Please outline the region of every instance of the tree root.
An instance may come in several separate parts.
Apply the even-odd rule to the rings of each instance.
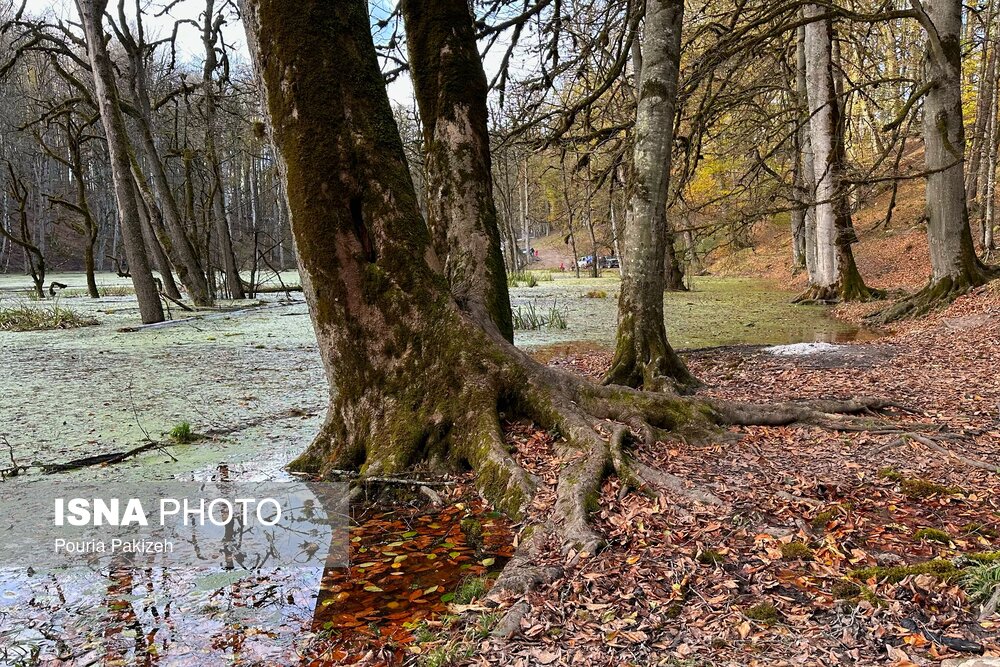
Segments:
[[[912,432],[905,432],[891,445],[902,444],[909,440],[915,441],[936,452],[955,459],[965,466],[1000,474],[1000,467],[980,460],[964,456],[948,449],[941,445],[932,437]]]
[[[527,527],[532,531],[498,579],[498,590],[526,591],[559,575],[551,568],[538,568],[539,555],[552,539],[560,544],[568,565],[598,552],[606,541],[591,519],[598,509],[604,480],[613,473],[627,491],[675,498],[675,511],[690,518],[697,507],[726,505],[724,500],[705,488],[643,462],[627,450],[632,441],[653,450],[659,442],[719,440],[726,426],[810,424],[841,430],[887,428],[887,423],[870,419],[873,414],[894,404],[876,399],[802,401],[757,405],[678,395],[672,391],[649,392],[613,384],[597,385],[579,376],[542,365],[508,343],[482,337],[475,345],[483,351],[471,356],[463,351],[445,364],[428,352],[414,361],[433,359],[418,387],[406,386],[387,396],[383,388],[370,384],[348,399],[343,392],[335,397],[323,429],[311,447],[291,465],[300,471],[324,474],[343,468],[358,471],[355,488],[364,487],[364,477],[414,479],[413,468],[444,472],[466,464],[475,471],[477,488],[490,503],[516,520],[524,516],[536,498],[538,482],[512,455],[502,437],[499,413],[529,417],[538,427],[558,434],[554,449],[560,466],[553,491],[554,501],[545,518]],[[516,631],[526,608],[522,605],[511,610],[499,629],[500,633]],[[423,366],[406,367],[405,377],[418,377]]]
[[[840,299],[839,288],[837,284],[825,286],[811,285],[796,297],[792,299],[792,304],[807,305],[829,305],[837,303]]]
[[[965,274],[957,276],[949,276],[929,284],[918,292],[888,307],[865,318],[866,323],[878,326],[909,318],[916,318],[946,307],[959,297],[997,277],[1000,273],[996,268],[982,265],[977,263],[976,267]]]

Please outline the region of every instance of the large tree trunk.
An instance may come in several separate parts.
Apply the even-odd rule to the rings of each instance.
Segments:
[[[812,150],[815,187],[816,242],[817,256],[815,280],[808,293],[809,298],[817,300],[863,300],[871,298],[871,293],[865,286],[855,264],[851,244],[857,240],[852,225],[848,192],[842,180],[846,156],[840,106],[834,77],[832,52],[833,30],[830,19],[814,20],[805,26],[805,64],[807,93],[810,115],[810,141]],[[804,14],[807,19],[822,15],[826,10],[820,6],[811,4],[804,7]]]
[[[666,385],[688,388],[697,383],[667,340],[664,321],[664,269],[667,228],[665,207],[669,181],[674,114],[679,72],[683,0],[647,3],[642,51],[634,145],[635,184],[630,203],[630,213],[624,235],[617,343],[611,369],[605,379],[606,383],[653,389]]]
[[[418,465],[435,470],[473,468],[481,492],[500,509],[518,516],[532,499],[536,482],[512,457],[500,436],[499,411],[522,415],[561,434],[555,453],[560,461],[553,510],[522,544],[498,588],[523,589],[544,580],[530,565],[531,548],[552,533],[577,553],[598,550],[603,539],[590,525],[588,514],[608,470],[615,470],[626,484],[637,489],[665,482],[677,493],[701,502],[722,502],[707,492],[687,489],[675,478],[632,460],[624,450],[629,424],[651,441],[666,429],[697,435],[712,424],[783,423],[817,418],[815,405],[780,405],[765,409],[592,384],[577,376],[539,365],[507,342],[492,325],[485,328],[455,302],[422,216],[378,64],[365,0],[242,0],[242,13],[256,67],[262,75],[274,142],[279,152],[304,289],[330,387],[331,405],[320,434],[292,467],[325,474],[344,469],[359,471],[361,478],[397,473]],[[862,411],[881,404],[860,401],[833,407]]]
[[[442,260],[452,294],[459,306],[482,324],[492,322],[506,339],[513,340],[513,325],[492,188],[492,172],[486,108],[487,82],[475,41],[473,20],[467,0],[403,0],[402,5],[413,84],[423,126],[426,155],[428,225],[436,254]]]
[[[163,309],[144,246],[142,226],[139,216],[131,171],[128,140],[124,120],[119,106],[114,74],[104,38],[103,15],[108,0],[76,0],[84,28],[99,110],[106,137],[121,227],[129,269],[137,297],[142,323],[151,323],[164,321]]]
[[[975,252],[969,221],[963,169],[965,141],[961,91],[961,46],[962,4],[960,0],[931,0],[915,7],[926,34],[923,75],[930,86],[924,101],[924,124],[923,131],[927,177],[926,198],[927,227],[932,274],[929,284],[916,295],[897,304],[880,315],[882,321],[918,315],[950,302],[973,287],[983,284],[994,276],[994,272],[981,263]]]
[[[319,436],[293,466],[318,471],[359,468],[369,475],[396,473],[423,461],[438,469],[477,468],[481,488],[503,509],[517,513],[534,485],[516,466],[499,438],[497,406],[523,377],[515,379],[500,350],[505,337],[494,327],[491,333],[460,308],[452,296],[429,231],[422,218],[370,36],[366,4],[360,0],[332,3],[316,0],[291,4],[281,0],[249,0],[244,8],[249,38],[263,78],[275,146],[279,151],[303,285],[331,389],[331,406]]]
[[[136,197],[137,205],[143,227],[144,241],[154,266],[160,277],[162,289],[162,293],[171,298],[177,300],[182,298],[173,276],[171,264],[157,237],[156,228],[162,228],[161,213],[155,206],[148,206],[137,193]]]

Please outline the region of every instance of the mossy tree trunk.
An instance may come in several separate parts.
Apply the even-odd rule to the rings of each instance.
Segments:
[[[475,39],[473,20],[467,0],[405,0],[401,3],[414,88],[424,132],[426,158],[428,223],[435,252],[443,264],[452,295],[459,306],[484,325],[492,324],[508,340],[513,340],[513,326],[494,198],[486,103],[488,86]]]
[[[345,468],[369,477],[401,473],[415,467],[439,471],[473,468],[480,491],[499,508],[517,517],[532,499],[537,481],[516,463],[502,440],[499,411],[530,417],[542,428],[557,430],[562,436],[555,445],[560,464],[552,513],[521,546],[528,550],[546,535],[555,534],[566,548],[593,553],[603,542],[588,517],[607,471],[614,470],[626,484],[640,490],[656,484],[695,502],[722,502],[707,492],[689,490],[676,478],[631,459],[624,449],[631,428],[651,444],[670,433],[699,434],[716,424],[785,423],[819,418],[818,409],[839,408],[859,412],[879,405],[871,402],[777,405],[764,408],[637,391],[623,386],[596,386],[578,376],[539,365],[505,339],[495,327],[478,322],[455,301],[421,213],[372,42],[365,0],[242,0],[242,12],[255,65],[262,78],[273,140],[278,152],[304,289],[330,387],[331,404],[321,432],[292,468],[326,475]],[[531,586],[541,576],[520,565],[505,571],[505,586]]]
[[[77,4],[86,37],[88,53],[101,120],[105,131],[122,235],[131,276],[137,297],[142,323],[163,322],[164,314],[159,294],[152,274],[143,239],[142,223],[139,217],[131,170],[129,141],[115,86],[115,76],[107,48],[103,26],[103,16],[108,0],[78,0]]]
[[[840,100],[837,95],[833,57],[833,25],[828,17],[806,24],[804,36],[806,87],[810,115],[809,122],[815,190],[816,242],[816,273],[808,294],[809,298],[817,300],[868,300],[872,295],[864,284],[856,265],[851,247],[857,240],[852,224],[848,191],[844,183],[844,173],[846,158]],[[825,8],[810,3],[803,8],[806,19],[825,15]]]
[[[682,0],[666,0],[646,3],[633,157],[635,181],[630,201],[630,212],[624,235],[617,341],[611,368],[605,379],[606,383],[653,389],[669,386],[688,388],[697,383],[667,340],[664,321],[664,271],[668,234],[666,206],[671,160],[671,150],[680,58],[681,27],[684,7]]]
[[[931,0],[914,10],[925,31],[924,76],[930,85],[924,101],[923,131],[927,177],[926,194],[927,228],[932,274],[928,285],[915,295],[900,302],[879,315],[877,319],[884,322],[910,316],[918,316],[947,303],[996,276],[996,271],[984,265],[976,255],[970,227],[964,177],[965,136],[961,92],[961,45],[962,3],[958,0]]]
[[[249,35],[262,74],[274,141],[280,155],[302,279],[331,390],[331,404],[320,434],[293,466],[324,473],[339,469],[359,470],[368,475],[393,474],[422,463],[434,469],[477,468],[481,486],[492,487],[490,497],[506,510],[518,511],[531,487],[526,475],[518,473],[500,439],[497,409],[506,392],[524,382],[500,350],[506,342],[498,327],[487,327],[453,298],[430,233],[422,217],[369,32],[367,9],[361,0],[334,3],[312,0],[292,4],[282,0],[250,0],[245,7]]]

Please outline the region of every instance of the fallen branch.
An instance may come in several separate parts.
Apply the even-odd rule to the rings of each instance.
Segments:
[[[173,303],[183,310],[190,312],[195,312],[195,309],[185,304],[181,301],[161,292],[160,295],[163,298]]]
[[[18,464],[14,456],[13,448],[12,446],[5,436],[0,436],[0,439],[7,448],[11,463],[11,467],[0,469],[0,479],[4,479],[9,476],[10,477],[16,476],[22,472],[26,471],[28,467]]]
[[[44,474],[68,471],[92,466],[118,463],[142,453],[155,449],[162,449],[166,444],[156,441],[150,441],[128,450],[75,459],[64,463],[42,464],[40,466]]]

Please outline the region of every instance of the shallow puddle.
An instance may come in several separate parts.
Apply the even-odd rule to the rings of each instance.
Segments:
[[[449,612],[449,606],[488,589],[492,577],[511,556],[512,533],[507,522],[475,500],[467,504],[459,502],[434,511],[404,509],[367,516],[351,529],[351,568],[272,569],[253,573],[226,569],[189,571],[157,568],[129,569],[100,573],[81,570],[40,574],[0,570],[0,664],[143,664],[198,665],[221,664],[350,664],[372,650],[395,662],[403,658],[423,620]]]

